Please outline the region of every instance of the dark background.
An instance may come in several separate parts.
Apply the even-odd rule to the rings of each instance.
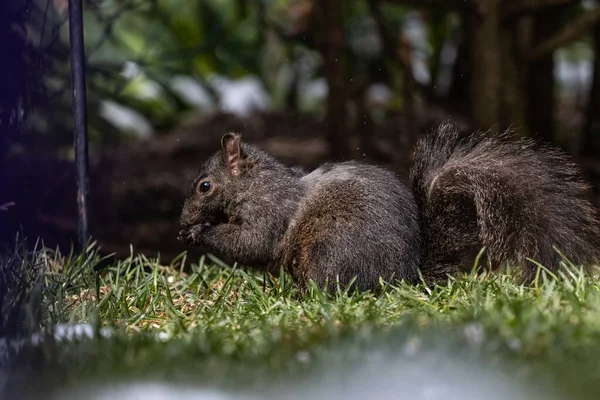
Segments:
[[[201,162],[217,148],[222,133],[236,130],[287,163],[313,167],[326,160],[359,158],[390,167],[405,179],[411,164],[411,149],[417,137],[434,123],[449,117],[466,129],[490,129],[495,133],[512,127],[516,135],[553,143],[572,154],[593,186],[596,203],[600,181],[600,62],[595,61],[600,47],[600,5],[593,1],[563,0],[164,0],[84,0],[91,181],[91,233],[105,251],[127,256],[132,244],[135,250],[169,259],[186,249],[175,240],[183,197]],[[0,220],[0,240],[9,242],[20,228],[32,242],[40,235],[48,246],[62,245],[67,252],[76,238],[76,193],[73,160],[67,0],[13,0],[0,2]]]

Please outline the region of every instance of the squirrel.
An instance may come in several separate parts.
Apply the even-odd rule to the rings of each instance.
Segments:
[[[190,188],[182,210],[180,240],[202,248],[229,262],[235,261],[248,266],[263,267],[275,274],[283,267],[302,287],[312,280],[319,285],[349,284],[351,280],[361,291],[377,287],[380,278],[416,280],[421,256],[421,239],[417,206],[412,192],[390,172],[381,168],[353,161],[326,164],[309,173],[297,167],[291,169],[256,147],[242,142],[240,134],[227,133],[221,140],[221,150],[206,161]]]
[[[360,291],[377,289],[380,280],[439,283],[455,272],[470,270],[483,247],[488,264],[494,268],[507,263],[519,266],[525,279],[532,279],[538,267],[531,259],[551,270],[558,270],[563,256],[577,266],[600,261],[600,225],[595,209],[585,197],[589,186],[579,177],[579,169],[561,152],[548,146],[537,147],[529,140],[510,141],[507,133],[499,138],[487,137],[484,131],[464,137],[452,123],[443,122],[420,138],[416,145],[408,185],[387,169],[357,161],[326,163],[311,172],[295,167],[288,167],[255,146],[242,142],[240,133],[227,133],[222,137],[220,150],[205,162],[187,194],[181,214],[179,240],[214,254],[226,261],[265,269],[275,274],[281,267],[303,288],[312,280],[319,286],[352,285]]]

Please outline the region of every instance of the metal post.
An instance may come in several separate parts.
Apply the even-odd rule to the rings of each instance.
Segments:
[[[71,50],[71,68],[73,97],[74,146],[76,169],[78,216],[78,239],[81,250],[87,244],[89,236],[89,219],[88,196],[89,176],[87,125],[86,102],[85,67],[85,58],[83,32],[82,0],[69,0],[69,23]]]

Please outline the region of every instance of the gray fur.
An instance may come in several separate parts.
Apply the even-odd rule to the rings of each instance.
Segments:
[[[286,167],[255,147],[242,142],[243,161],[240,175],[233,176],[229,167],[225,148],[206,162],[188,194],[182,211],[180,239],[192,245],[201,247],[228,261],[237,261],[248,266],[263,267],[275,273],[281,266],[303,286],[311,279],[323,286],[327,280],[332,286],[338,277],[341,284],[346,286],[355,277],[355,287],[361,290],[375,289],[380,277],[386,280],[402,279],[415,280],[420,259],[420,238],[416,204],[410,191],[391,172],[374,166],[351,162],[325,165],[308,174],[297,168]],[[207,178],[213,181],[213,191],[207,195],[198,191],[198,184]]]
[[[562,259],[553,246],[578,265],[591,263],[600,260],[600,230],[596,211],[585,197],[588,186],[580,179],[578,168],[562,153],[546,146],[535,147],[534,143],[526,140],[510,141],[507,133],[497,139],[490,138],[480,131],[463,139],[453,124],[444,123],[423,137],[417,144],[414,156],[415,164],[411,173],[411,183],[420,211],[424,245],[423,273],[433,281],[443,279],[458,267],[471,268],[479,250],[485,245],[488,264],[495,266],[508,262],[522,267],[523,274],[530,279],[538,267],[526,259],[530,258],[555,271]]]
[[[376,288],[380,277],[388,281],[399,279],[414,281],[417,277],[420,255],[419,223],[414,198],[404,185],[389,171],[373,166],[352,161],[338,164],[326,164],[300,179],[305,191],[299,206],[291,220],[277,253],[276,264],[284,265],[299,283],[304,284],[310,279],[323,286],[326,280],[334,283],[337,277],[344,286],[356,277],[356,287],[363,290]]]

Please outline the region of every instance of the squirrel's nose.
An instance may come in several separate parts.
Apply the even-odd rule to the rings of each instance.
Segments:
[[[187,203],[188,202],[185,202],[182,207],[182,209],[180,217],[180,225],[183,226],[187,226],[191,225],[191,217],[189,207]]]
[[[189,212],[184,208],[180,217],[180,225],[185,228],[186,228],[192,225],[190,219]]]
[[[185,229],[188,229],[195,225],[197,225],[199,221],[199,216],[194,213],[189,211],[188,209],[184,207],[180,219],[180,226]]]

